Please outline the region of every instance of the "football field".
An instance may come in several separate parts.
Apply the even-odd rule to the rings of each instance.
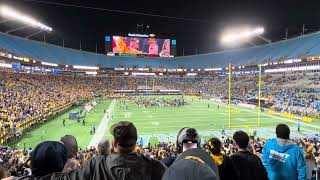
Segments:
[[[137,106],[132,100],[124,100],[128,107],[127,109],[122,108],[120,100],[104,99],[88,114],[86,126],[80,124],[75,121],[67,120],[65,128],[62,124],[62,120],[68,117],[69,113],[79,110],[82,107],[76,107],[53,118],[44,125],[39,125],[23,135],[23,137],[9,145],[29,148],[34,146],[40,142],[46,140],[59,140],[63,135],[68,134],[74,135],[77,139],[80,147],[83,148],[94,144],[103,138],[112,139],[108,128],[113,124],[122,120],[130,121],[134,123],[138,129],[139,141],[141,137],[145,145],[149,142],[153,144],[159,141],[174,141],[179,130],[184,127],[192,127],[197,129],[203,140],[212,137],[222,138],[221,130],[225,129],[227,136],[231,136],[237,130],[242,130],[252,134],[255,130],[258,137],[265,138],[271,138],[275,136],[275,126],[279,123],[285,123],[291,127],[291,137],[300,137],[320,131],[320,121],[316,120],[311,123],[305,123],[301,122],[301,132],[297,132],[297,121],[270,115],[266,113],[261,113],[261,126],[257,128],[257,110],[242,108],[236,106],[232,106],[231,115],[231,128],[229,128],[229,114],[228,107],[223,104],[218,104],[205,99],[201,99],[189,96],[184,98],[188,104],[180,107],[161,107],[155,106],[143,108]],[[92,125],[96,125],[97,131],[95,135],[90,135],[90,129]],[[175,97],[165,97],[169,99]],[[159,96],[157,98],[164,98]]]

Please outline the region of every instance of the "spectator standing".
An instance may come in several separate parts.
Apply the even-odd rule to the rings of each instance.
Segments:
[[[36,146],[31,156],[32,171],[32,175],[29,175],[19,178],[19,180],[44,179],[42,180],[49,179],[50,179],[51,173],[57,172],[61,172],[63,169],[67,160],[67,150],[63,144],[59,142],[51,141],[44,141]],[[46,176],[48,177],[43,177]]]
[[[214,161],[213,161],[208,153],[199,148],[194,148],[187,150],[182,153],[167,170],[163,176],[162,180],[219,180],[219,173]]]
[[[238,174],[236,169],[231,159],[227,156],[222,154],[221,151],[222,145],[221,141],[217,138],[210,138],[208,142],[208,149],[210,154],[212,158],[215,162],[218,167],[219,172],[220,180],[238,180]]]
[[[268,180],[267,172],[266,171],[260,159],[257,155],[253,154],[248,150],[249,138],[248,134],[242,131],[238,131],[234,133],[233,138],[236,144],[238,151],[230,157],[234,164],[238,172],[239,176],[239,180]]]
[[[110,144],[108,140],[102,140],[98,145],[97,147],[97,151],[98,155],[102,156],[102,155],[106,156],[110,154]]]
[[[177,152],[180,153],[189,149],[196,148],[200,148],[201,139],[198,134],[195,128],[183,127],[178,133],[176,141],[177,148]],[[176,157],[170,156],[161,160],[161,162],[165,164],[168,167],[170,167],[173,163],[175,161]]]
[[[276,128],[276,134],[277,138],[268,141],[265,145],[263,149],[263,155],[262,157],[263,163],[267,170],[268,174],[270,180],[305,180],[307,175],[306,174],[306,167],[303,150],[298,146],[294,144],[293,145],[289,139],[290,137],[290,130],[288,126],[284,124],[278,124]]]
[[[75,137],[71,135],[65,135],[65,136],[61,138],[61,143],[62,141],[67,150],[67,155],[68,159],[63,171],[66,172],[75,169],[80,166],[80,165],[76,159],[75,158],[77,154],[78,150],[78,146],[77,141]]]
[[[58,174],[53,174],[52,178],[63,180],[96,180],[98,179],[115,180],[123,179],[128,180],[137,180],[135,179],[144,180],[161,180],[162,177],[166,169],[165,165],[156,160],[150,159],[134,152],[136,147],[137,137],[137,131],[135,126],[130,122],[125,121],[121,121],[111,126],[110,132],[113,136],[111,154],[107,156],[96,156],[96,157],[84,162],[84,164],[79,168],[68,173]]]

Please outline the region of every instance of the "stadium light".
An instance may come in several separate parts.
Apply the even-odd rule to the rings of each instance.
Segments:
[[[42,30],[51,32],[52,30],[52,28],[38,21],[31,17],[21,13],[7,6],[4,6],[4,5],[0,7],[0,13],[3,17],[18,21],[27,25],[38,28]]]
[[[74,65],[73,67],[74,69],[89,70],[99,70],[99,67],[91,66],[86,66]]]
[[[51,66],[58,67],[58,64],[46,62],[41,62],[42,65]]]
[[[225,44],[236,43],[244,41],[248,41],[250,38],[259,36],[263,34],[264,32],[264,28],[262,27],[258,27],[256,28],[246,28],[242,29],[230,30],[224,34],[221,40],[221,42]]]
[[[86,71],[86,74],[89,75],[96,75],[99,74],[95,71]]]

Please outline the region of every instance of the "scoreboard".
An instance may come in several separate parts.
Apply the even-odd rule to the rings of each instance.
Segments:
[[[177,52],[176,48],[177,42],[173,39],[168,39],[156,38],[154,34],[136,34],[130,33],[126,36],[114,35],[109,35],[105,36],[105,42],[106,52],[108,55],[119,56],[138,56],[159,57],[175,57]]]

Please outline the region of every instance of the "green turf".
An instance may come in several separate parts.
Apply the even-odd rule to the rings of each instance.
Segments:
[[[40,142],[47,140],[58,140],[64,135],[69,134],[74,135],[77,139],[79,147],[85,148],[88,144],[92,137],[90,134],[90,128],[94,124],[97,128],[102,118],[104,109],[108,108],[111,101],[109,100],[102,100],[100,104],[98,104],[92,111],[88,113],[85,127],[75,121],[71,120],[66,120],[66,126],[64,127],[62,123],[63,118],[68,119],[69,114],[70,112],[79,111],[81,107],[72,108],[65,112],[53,118],[46,123],[38,126],[34,128],[29,132],[25,133],[22,138],[17,141],[10,143],[10,146],[17,146],[20,148],[24,148],[24,144],[27,148],[31,147],[32,148],[36,146]]]
[[[186,96],[187,105],[180,107],[150,107],[144,108],[138,107],[133,101],[127,100],[128,110],[120,108],[120,102],[118,99],[113,110],[113,119],[109,121],[108,128],[113,124],[119,121],[124,120],[132,121],[137,126],[139,137],[144,139],[144,143],[148,142],[154,144],[160,141],[174,141],[179,130],[184,127],[193,127],[197,129],[204,140],[214,136],[221,137],[221,131],[224,127],[228,136],[232,135],[235,131],[240,129],[251,133],[256,129],[259,137],[268,138],[275,136],[274,130],[277,123],[283,123],[288,124],[291,128],[293,136],[302,136],[319,131],[320,127],[320,120],[316,120],[312,123],[306,123],[314,126],[312,127],[301,125],[302,132],[297,132],[296,127],[297,121],[290,120],[289,122],[285,121],[281,118],[272,116],[262,113],[261,118],[261,128],[257,127],[257,110],[240,108],[235,106],[231,108],[235,111],[231,113],[231,122],[232,128],[228,129],[228,106],[221,104],[218,110],[218,104],[210,102],[210,108],[208,108],[208,100],[204,99],[194,98]],[[71,134],[75,136],[79,143],[80,147],[85,148],[88,144],[93,136],[89,134],[91,125],[95,124],[97,129],[104,114],[103,110],[109,107],[111,100],[103,100],[96,108],[92,110],[88,116],[88,124],[84,127],[73,121],[67,121],[67,127],[62,127],[62,119],[67,118],[70,111],[80,110],[75,108],[56,117],[45,124],[35,128],[30,132],[24,135],[20,140],[10,144],[13,146],[17,145],[22,148],[25,142],[26,147],[33,147],[38,143],[44,140],[57,140],[62,136],[66,134]],[[106,129],[105,137],[111,139],[110,132]],[[42,137],[44,130],[48,130],[46,136]],[[167,96],[164,98],[173,98],[173,96]]]
[[[121,120],[125,120],[132,121],[136,125],[140,136],[153,137],[149,140],[152,141],[154,137],[160,137],[160,140],[175,139],[171,137],[176,135],[179,130],[184,127],[193,127],[200,131],[205,139],[219,134],[223,128],[228,129],[228,107],[221,104],[219,109],[217,103],[210,102],[210,108],[208,108],[208,100],[191,98],[192,97],[185,97],[189,105],[178,107],[149,107],[145,108],[137,107],[133,101],[127,101],[128,105],[128,110],[122,109],[118,104],[114,110],[114,117],[108,126]],[[231,127],[233,131],[241,129],[250,133],[254,130],[260,130],[257,126],[257,110],[246,109],[233,106],[234,112],[231,113]],[[277,123],[284,123],[290,125],[292,129],[296,129],[296,121],[286,122],[276,117],[272,117],[262,114],[261,117],[261,125],[262,129],[259,134],[268,133],[268,138],[272,134]],[[302,132],[297,134],[306,135],[312,131],[320,130],[317,128],[312,128],[308,127],[306,128],[302,128]],[[320,125],[319,120],[311,124]],[[106,137],[110,138],[110,135]]]

